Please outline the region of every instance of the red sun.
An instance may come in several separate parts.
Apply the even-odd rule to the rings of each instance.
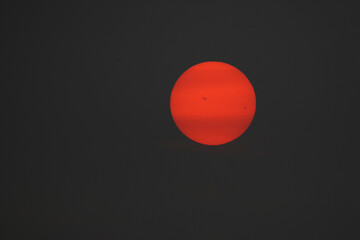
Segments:
[[[254,90],[250,82],[244,74],[236,68],[228,64],[220,62],[203,62],[190,68],[181,75],[175,84],[172,91],[170,99],[170,107],[172,116],[176,125],[185,136],[199,143],[209,145],[219,145],[227,143],[234,140],[244,133],[251,123],[255,114],[256,104],[256,99]]]

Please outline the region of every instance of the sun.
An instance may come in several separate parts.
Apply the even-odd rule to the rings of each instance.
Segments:
[[[242,135],[250,125],[254,117],[256,106],[256,98],[254,89],[247,77],[238,69],[229,64],[221,62],[204,62],[193,66],[183,73],[176,82],[172,90],[170,100],[170,109],[174,122],[181,132],[189,138],[196,142],[207,145],[220,145],[232,141]]]

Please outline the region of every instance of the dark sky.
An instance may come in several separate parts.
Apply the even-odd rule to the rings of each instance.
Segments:
[[[221,240],[274,239],[278,240],[331,239],[353,239],[359,216],[359,157],[354,148],[359,145],[355,114],[360,110],[355,98],[359,89],[360,16],[354,2],[328,1],[323,4],[300,1],[206,1],[122,2],[90,1],[69,3],[49,1],[43,3],[10,1],[1,3],[1,106],[0,215],[0,239],[72,239]],[[257,109],[254,120],[245,134],[231,143],[214,147],[198,144],[186,138],[176,127],[171,118],[169,103],[171,90],[178,77],[189,67],[204,61],[223,61],[240,69],[251,81],[257,97]]]

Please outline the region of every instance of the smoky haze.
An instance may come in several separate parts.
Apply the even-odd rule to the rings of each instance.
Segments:
[[[359,111],[355,99],[359,85],[359,18],[355,4],[330,1],[323,5],[312,2],[227,1],[185,2],[75,1],[71,3],[2,2],[1,26],[3,43],[1,47],[1,120],[0,201],[1,239],[185,239],[189,240],[212,239],[351,239],[355,233],[355,218],[358,214],[358,158],[354,151],[357,119],[353,113]],[[240,138],[227,144],[213,147],[199,144],[188,139],[177,129],[171,117],[169,102],[172,88],[179,76],[190,67],[203,61],[221,61],[235,66],[247,76],[255,90],[257,105],[253,122]]]

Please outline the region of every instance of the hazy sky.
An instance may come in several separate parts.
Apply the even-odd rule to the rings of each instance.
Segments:
[[[358,162],[353,150],[358,141],[352,140],[356,133],[354,113],[359,110],[355,100],[359,85],[359,18],[355,4],[331,1],[324,4],[262,1],[172,2],[115,2],[93,1],[65,3],[46,2],[42,4],[25,2],[1,3],[2,57],[0,97],[3,104],[1,117],[0,200],[1,239],[154,239],[158,240],[243,239],[354,239],[355,217],[358,213]],[[172,120],[169,105],[171,89],[180,75],[190,67],[204,61],[223,61],[240,69],[249,79],[254,87],[257,99],[255,118],[246,133],[231,143],[216,147],[204,146],[191,141],[178,130]]]

